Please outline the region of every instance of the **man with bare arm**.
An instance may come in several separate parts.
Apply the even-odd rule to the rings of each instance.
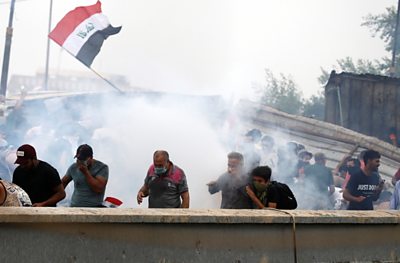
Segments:
[[[365,166],[351,176],[349,182],[344,190],[343,195],[344,199],[348,200],[349,202],[348,210],[373,210],[373,201],[377,200],[383,188],[384,181],[380,180],[379,176],[377,172],[380,164],[380,156],[379,152],[372,150],[367,150],[364,154],[363,159]]]
[[[103,207],[103,201],[108,180],[109,170],[108,166],[99,160],[93,158],[93,152],[92,147],[86,144],[84,144],[78,147],[75,158],[77,158],[76,162],[71,165],[62,179],[62,182],[65,188],[73,179],[74,183],[74,191],[71,200],[71,207]]]
[[[149,196],[149,201],[148,208],[189,208],[189,191],[185,174],[183,170],[170,161],[168,152],[163,150],[156,150],[153,155],[153,163],[148,170],[144,184],[137,193],[137,200],[138,204],[142,204],[143,198]]]

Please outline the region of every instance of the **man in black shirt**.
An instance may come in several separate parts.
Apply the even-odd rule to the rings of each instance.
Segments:
[[[276,208],[279,200],[279,194],[276,189],[276,188],[272,186],[270,180],[272,171],[270,167],[266,166],[260,166],[253,169],[250,175],[252,180],[251,184],[246,186],[246,191],[251,201],[253,208],[257,208],[261,209],[267,207],[272,208]]]
[[[379,152],[372,150],[367,150],[364,154],[363,159],[365,166],[353,174],[352,174],[348,183],[343,193],[343,197],[350,202],[347,210],[373,210],[373,201],[377,200],[383,188],[383,181],[381,181],[377,172],[380,164],[380,156]]]
[[[19,147],[16,153],[17,155],[17,159],[15,163],[20,165],[15,170],[13,174],[13,182],[22,188],[29,196],[32,202],[32,206],[38,207],[51,206],[55,206],[60,201],[65,198],[65,192],[58,173],[56,169],[49,164],[43,161],[37,159],[36,152],[33,146],[26,144]]]

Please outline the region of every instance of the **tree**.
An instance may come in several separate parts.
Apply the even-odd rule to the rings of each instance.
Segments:
[[[381,39],[386,43],[385,47],[386,51],[391,52],[393,48],[394,42],[394,35],[396,24],[396,18],[397,12],[396,8],[393,6],[387,8],[385,13],[380,14],[376,15],[369,14],[364,18],[364,22],[360,25],[369,27],[373,37],[376,37],[377,34],[379,34]],[[396,52],[400,50],[398,46]]]
[[[291,114],[303,115],[303,116],[315,118],[320,120],[324,120],[325,99],[321,91],[318,95],[314,95],[308,99],[304,99],[302,93],[290,75],[286,76],[280,73],[280,77],[276,77],[271,70],[267,69],[265,70],[266,76],[266,84],[257,89],[256,90],[260,93],[260,103]]]
[[[390,66],[387,65],[387,60],[381,61],[376,60],[374,61],[358,59],[355,63],[351,57],[345,57],[347,58],[337,60],[338,66],[333,65],[332,70],[349,72],[353,73],[362,74],[368,73],[378,75],[384,75],[388,73]],[[318,81],[323,85],[325,85],[329,78],[330,74],[331,73],[321,67],[322,74],[318,77]]]
[[[373,37],[379,36],[385,43],[385,51],[392,52],[394,41],[394,36],[396,24],[396,19],[397,11],[394,6],[386,8],[386,12],[376,15],[369,14],[363,18],[364,21],[361,25],[369,28]],[[380,60],[374,60],[374,61],[359,59],[355,62],[349,57],[346,58],[337,60],[338,66],[333,66],[331,67],[337,71],[345,71],[360,74],[367,73],[381,75],[388,75],[391,70],[391,58],[385,57]],[[321,67],[322,74],[318,79],[321,84],[325,84],[329,78],[329,72]],[[400,66],[400,39],[398,36],[398,43],[396,53],[396,64]],[[396,71],[394,72],[394,76],[400,76],[400,67],[396,67]]]
[[[325,97],[322,93],[322,92],[317,95],[312,95],[309,99],[304,102],[303,109],[303,116],[314,118],[320,120],[324,120],[325,114]]]
[[[265,70],[266,76],[266,84],[258,91],[261,92],[261,97],[260,102],[266,105],[291,114],[301,114],[303,105],[302,93],[298,89],[297,84],[293,80],[291,76],[285,76],[284,74],[280,74],[280,78],[275,77],[271,70],[267,69]]]
[[[266,85],[262,89],[261,103],[292,114],[301,114],[305,116],[323,120],[325,107],[325,97],[322,91],[306,100],[302,98],[302,93],[298,90],[297,86],[291,77],[281,74],[279,78],[275,77],[271,71],[266,68]],[[386,43],[385,46],[386,51],[391,52],[394,44],[394,34],[396,22],[396,7],[388,7],[385,13],[374,15],[368,14],[361,25],[369,27],[373,37],[378,36]],[[346,57],[336,61],[337,65],[331,68],[337,71],[343,71],[360,74],[368,73],[378,75],[386,75],[390,73],[391,67],[391,59],[387,57],[377,60],[366,60],[362,59],[354,60],[350,57]],[[329,79],[330,71],[321,68],[322,74],[318,79],[321,84],[325,85]],[[396,55],[396,64],[400,65],[400,55]],[[400,67],[396,68],[395,76],[400,76]],[[397,48],[397,53],[400,53],[400,37]]]

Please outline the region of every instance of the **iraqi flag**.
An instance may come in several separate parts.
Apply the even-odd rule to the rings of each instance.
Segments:
[[[112,27],[106,16],[102,13],[100,0],[96,4],[89,6],[84,6],[78,7],[66,14],[64,17],[49,34],[49,38],[53,40],[87,66],[90,67],[94,59],[99,52],[105,39],[109,36],[119,33],[122,27]]]

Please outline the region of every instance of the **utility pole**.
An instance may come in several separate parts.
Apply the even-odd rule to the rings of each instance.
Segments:
[[[6,30],[6,36],[4,52],[2,70],[0,86],[0,95],[6,96],[7,87],[8,73],[10,56],[11,44],[12,37],[13,31],[12,25],[14,12],[15,0],[11,0],[10,6],[10,10],[8,26]]]
[[[50,39],[51,38],[47,37],[47,45],[46,58],[44,82],[44,90],[48,90],[48,86],[49,70],[49,66],[50,48]],[[53,0],[50,0],[49,20],[48,29],[48,34],[50,34],[51,30],[52,16],[52,12]]]
[[[395,76],[397,71],[396,68],[396,56],[398,37],[399,18],[400,16],[400,0],[398,0],[398,5],[397,12],[395,29],[394,36],[394,40],[392,54],[392,60],[390,72],[390,76],[393,77]]]

